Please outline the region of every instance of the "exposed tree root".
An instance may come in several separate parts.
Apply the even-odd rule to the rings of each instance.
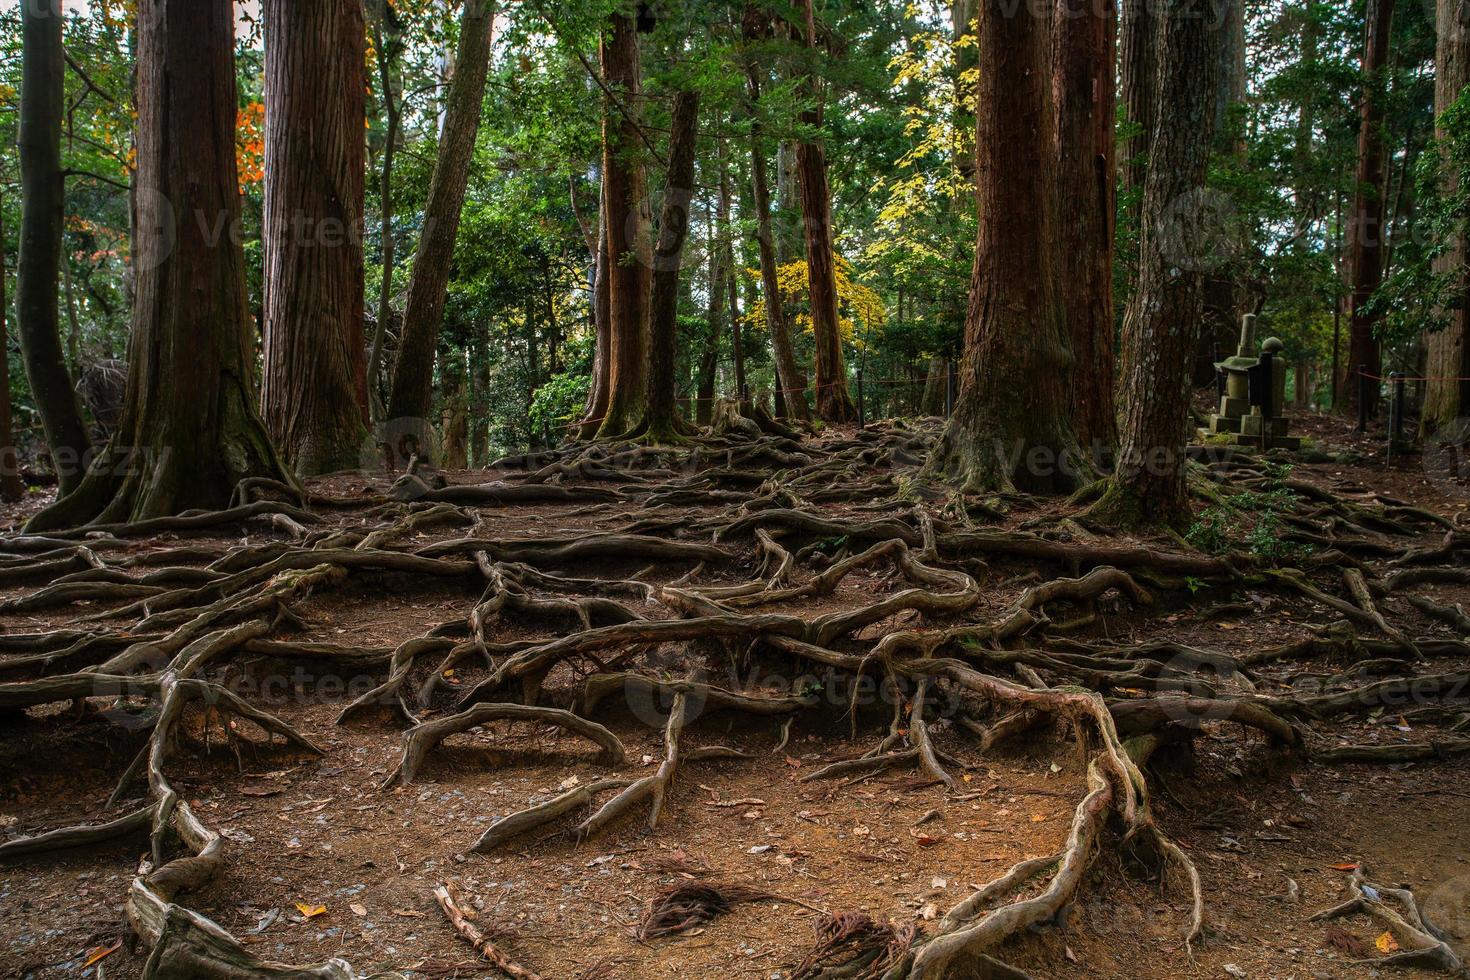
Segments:
[[[1440,931],[1425,921],[1412,892],[1406,889],[1384,887],[1369,883],[1363,868],[1359,867],[1349,876],[1348,885],[1352,897],[1342,904],[1322,911],[1312,917],[1313,921],[1328,921],[1350,915],[1361,914],[1369,916],[1391,933],[1400,948],[1386,956],[1367,961],[1377,965],[1416,966],[1456,973],[1464,969],[1461,960],[1451,948]]]
[[[1414,594],[1416,585],[1466,582],[1470,534],[1412,507],[1332,494],[1303,481],[1270,482],[1296,495],[1288,532],[1325,550],[1296,570],[1268,567],[1251,555],[1216,556],[1095,534],[1072,516],[1050,514],[1019,527],[977,529],[976,523],[1005,521],[1022,494],[966,497],[915,479],[939,426],[881,427],[815,444],[792,430],[735,412],[723,433],[690,435],[678,448],[606,441],[501,462],[499,481],[460,487],[411,473],[386,496],[334,501],[263,481],[246,481],[229,510],[0,540],[0,614],[85,608],[86,627],[0,635],[0,710],[79,703],[133,723],[148,740],[113,795],[130,809],[113,819],[0,843],[0,860],[147,833],[152,854],[131,885],[126,914],[149,951],[148,977],[357,978],[342,960],[300,968],[262,962],[215,923],[179,903],[223,868],[228,843],[194,813],[165,773],[190,705],[232,715],[309,753],[318,747],[223,684],[228,672],[260,659],[370,673],[373,689],[344,705],[339,722],[390,709],[404,725],[402,758],[386,784],[411,782],[444,739],[501,721],[557,730],[591,740],[612,772],[495,819],[468,850],[486,852],[565,823],[583,840],[635,815],[656,829],[682,766],[744,755],[706,740],[703,718],[715,710],[780,724],[779,753],[797,722],[842,711],[856,738],[876,721],[857,693],[878,680],[894,698],[865,754],[802,772],[802,781],[859,780],[899,765],[960,792],[966,756],[1023,735],[1069,733],[1087,762],[1087,785],[1060,853],[1019,863],[957,904],[925,932],[848,914],[825,918],[797,977],[1025,976],[997,959],[1007,938],[1051,920],[1075,898],[1102,847],[1134,847],[1186,885],[1193,911],[1181,935],[1189,947],[1202,935],[1204,908],[1199,869],[1153,822],[1143,770],[1157,747],[1237,724],[1320,763],[1428,761],[1470,752],[1470,674],[1422,661],[1470,655],[1465,638],[1423,637],[1414,626],[1433,620],[1470,635],[1465,613]],[[1165,640],[1133,645],[1106,642],[1110,619],[1178,609],[1201,590],[1239,605],[1244,589],[1308,598],[1343,620],[1276,647],[1203,649]],[[308,619],[302,600],[352,581],[434,581],[457,596],[450,617],[391,647],[309,642],[291,636]],[[1369,913],[1391,930],[1404,949],[1386,962],[1454,969],[1459,964],[1407,894],[1373,887],[1356,875],[1353,901],[1327,914]],[[528,503],[584,504],[598,515],[627,517],[617,532],[484,537],[476,510]],[[1314,724],[1391,706],[1441,730],[1411,744],[1322,746]],[[645,921],[645,937],[675,933],[743,899],[743,891],[702,885],[660,895]],[[626,776],[623,741],[591,716],[619,704],[662,731],[664,752],[654,770]],[[452,927],[502,972],[535,976],[471,923],[446,886],[435,894]],[[1268,486],[1266,472],[1247,454],[1231,453],[1209,471],[1211,488]],[[159,535],[211,534],[247,523],[264,534],[244,544],[146,541]],[[734,680],[749,663],[799,682],[777,690]],[[481,671],[471,685],[447,676],[468,664]],[[505,625],[543,627],[507,639]],[[1295,661],[1328,661],[1287,677]],[[1429,619],[1405,620],[1405,603]]]

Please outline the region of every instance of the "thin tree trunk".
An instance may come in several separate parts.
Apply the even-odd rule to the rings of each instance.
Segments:
[[[361,236],[365,189],[365,30],[361,0],[315,0],[310,5],[288,0],[267,0],[265,7],[265,297],[262,417],[285,461],[301,475],[328,473],[359,465],[366,435],[367,391],[364,357],[364,262]]]
[[[979,221],[958,402],[928,467],[975,490],[1017,489],[1028,492],[1065,492],[1077,487],[1085,470],[1070,418],[1071,364],[1058,275],[1056,134],[1050,66],[1050,18],[1015,14],[1007,0],[982,0],[978,5],[978,79],[976,155]]]
[[[593,281],[593,323],[595,334],[594,359],[592,369],[592,382],[583,420],[579,427],[579,438],[594,438],[606,414],[610,396],[610,362],[612,341],[611,326],[611,273],[606,205],[606,184],[604,179],[599,199],[598,233]]]
[[[374,43],[378,54],[379,86],[386,118],[385,146],[379,184],[380,231],[382,268],[377,299],[377,316],[366,373],[372,415],[376,417],[383,413],[381,378],[382,357],[387,328],[392,315],[391,297],[395,260],[395,243],[393,233],[392,181],[401,120],[400,108],[393,90],[392,73],[401,44],[400,32],[389,0],[374,0],[378,5],[378,14],[374,22]]]
[[[1114,361],[1113,266],[1115,193],[1113,158],[1114,136],[1114,43],[1116,20],[1110,0],[1059,0],[1054,23],[1054,60],[1057,131],[1059,199],[1067,202],[1067,220],[1060,222],[1060,266],[1063,311],[1070,328],[1070,343],[1075,362],[1071,395],[1073,424],[1081,444],[1093,460],[1116,444],[1114,396]]]
[[[722,254],[718,247],[718,233],[714,216],[714,205],[709,205],[708,237],[708,275],[707,332],[697,369],[696,402],[696,419],[700,425],[708,425],[712,421],[719,350],[726,308]]]
[[[1211,26],[1206,0],[1166,0],[1161,24],[1154,137],[1142,203],[1139,279],[1125,318],[1122,396],[1122,439],[1116,471],[1094,513],[1122,525],[1181,523],[1190,514],[1183,458],[1190,422],[1190,359],[1194,356],[1201,310],[1204,259],[1199,215],[1179,215],[1180,201],[1200,207],[1213,131],[1217,30]]]
[[[766,322],[771,341],[777,384],[776,404],[790,417],[809,422],[810,414],[806,400],[806,378],[798,367],[778,282],[778,245],[773,226],[771,198],[767,167],[766,145],[758,117],[761,100],[760,67],[752,61],[747,66],[747,84],[751,110],[751,179],[753,203],[757,227],[757,244]],[[743,18],[744,36],[748,42],[756,41],[768,31],[768,22],[754,4],[747,4]]]
[[[64,101],[63,17],[57,4],[28,2],[21,4],[23,24],[23,65],[19,142],[22,202],[22,219],[16,294],[18,329],[24,366],[48,444],[62,497],[72,492],[82,482],[90,444],[59,334],[59,280],[62,249],[65,191],[61,160],[61,141]]]
[[[242,478],[264,477],[290,482],[257,415],[252,387],[252,333],[246,299],[244,257],[237,233],[241,203],[235,153],[236,86],[234,4],[227,0],[141,0],[137,20],[137,214],[134,248],[136,287],[127,394],[119,430],[76,491],[32,519],[34,529],[164,516],[188,509],[225,507]]]
[[[9,364],[8,331],[8,310],[6,292],[6,262],[3,194],[0,194],[0,500],[13,503],[23,498],[24,492],[18,459],[14,445]]]
[[[1462,222],[1444,253],[1435,259],[1435,272],[1452,276],[1454,285],[1446,311],[1448,321],[1441,330],[1427,335],[1428,364],[1423,423],[1427,432],[1434,432],[1470,415],[1470,381],[1462,380],[1470,377],[1470,252],[1470,235]],[[1436,115],[1444,113],[1470,84],[1470,24],[1461,20],[1462,0],[1439,0],[1436,63]],[[1444,194],[1453,194],[1457,189],[1453,171],[1446,166]],[[1438,134],[1441,139],[1446,135],[1440,126]]]
[[[728,302],[728,318],[731,330],[732,364],[737,394],[747,406],[749,396],[744,353],[744,332],[742,328],[739,292],[741,282],[735,257],[730,215],[731,211],[731,184],[728,163],[722,151],[719,162],[720,193],[718,218],[721,231],[722,256],[726,272],[724,279]]]
[[[647,394],[649,307],[652,276],[652,248],[644,166],[640,159],[638,123],[633,117],[641,94],[640,52],[635,23],[630,16],[615,13],[601,51],[604,82],[616,94],[618,102],[606,101],[603,122],[603,172],[605,218],[608,243],[609,328],[607,408],[597,434],[611,439],[629,434],[639,425],[646,408]]]
[[[1350,411],[1358,406],[1360,386],[1354,374],[1362,364],[1372,376],[1381,374],[1381,348],[1375,333],[1378,319],[1365,309],[1382,279],[1384,255],[1384,125],[1387,110],[1383,89],[1389,57],[1389,42],[1394,0],[1367,0],[1367,30],[1362,64],[1364,92],[1360,115],[1357,170],[1352,208],[1348,221],[1351,292],[1348,358],[1344,383],[1339,385],[1339,407]],[[1375,415],[1378,407],[1378,386],[1368,385],[1368,414]]]
[[[947,362],[944,358],[936,356],[930,359],[928,371],[924,381],[919,409],[924,415],[933,416],[944,415],[946,395]]]
[[[855,420],[856,412],[849,392],[838,319],[827,165],[823,145],[818,139],[798,143],[797,155],[808,270],[809,298],[815,346],[815,379],[818,415],[828,422],[843,423]],[[818,105],[802,112],[802,123],[818,130],[822,124],[819,84],[814,77],[808,81],[808,98]],[[797,8],[804,15],[806,46],[813,51],[818,46],[812,0],[798,0]]]
[[[675,93],[672,106],[667,169],[651,287],[650,316],[649,382],[646,421],[647,436],[654,442],[678,441],[685,425],[677,414],[675,364],[681,264],[690,226],[690,210],[693,194],[699,99],[694,91],[682,90]]]
[[[446,116],[428,196],[422,232],[415,258],[404,312],[402,334],[388,405],[390,419],[417,426],[421,453],[430,445],[429,421],[433,405],[433,368],[447,292],[447,285],[481,112],[487,74],[494,10],[490,0],[465,0],[455,71],[449,87]]]

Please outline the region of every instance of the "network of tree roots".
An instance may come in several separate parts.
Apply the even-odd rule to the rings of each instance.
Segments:
[[[1178,955],[1199,941],[1209,913],[1194,862],[1153,822],[1148,772],[1220,725],[1243,726],[1274,751],[1320,760],[1401,762],[1463,752],[1470,673],[1434,666],[1464,661],[1470,619],[1421,595],[1426,584],[1470,582],[1470,534],[1439,515],[1369,493],[1341,498],[1240,451],[1196,461],[1195,485],[1213,500],[1264,491],[1286,500],[1282,537],[1310,545],[1292,569],[1246,553],[1204,554],[1175,539],[1124,539],[1078,520],[1083,507],[1008,495],[962,497],[920,476],[940,422],[896,423],[817,437],[731,420],[676,447],[598,443],[500,462],[493,482],[455,486],[424,472],[404,475],[385,496],[293,498],[286,486],[243,484],[231,510],[0,540],[1,613],[72,615],[73,628],[0,635],[0,711],[126,713],[147,740],[115,785],[111,821],[62,827],[0,844],[0,861],[125,837],[147,838],[150,855],[133,877],[125,908],[149,978],[361,977],[341,958],[303,967],[267,962],[190,904],[190,895],[216,877],[237,847],[170,780],[181,754],[251,739],[260,753],[320,753],[309,738],[237,693],[229,678],[295,663],[378,677],[380,685],[345,704],[338,722],[402,727],[401,758],[382,791],[412,782],[446,739],[468,731],[557,730],[584,739],[606,772],[465,834],[463,853],[491,854],[560,835],[569,849],[621,823],[665,827],[670,787],[747,758],[701,721],[726,716],[774,727],[784,747],[794,728],[846,729],[867,751],[799,776],[841,789],[885,770],[910,770],[964,800],[971,768],[1003,742],[1023,735],[1085,757],[1085,781],[1061,850],[1014,865],[929,921],[892,924],[843,908],[821,908],[818,936],[791,935],[794,977],[1026,976],[1004,962],[1007,938],[1052,920],[1078,896],[1101,852],[1113,851],[1193,905]],[[1122,646],[1105,642],[1107,622],[1229,601],[1249,588],[1316,604],[1332,622],[1306,639],[1246,653],[1161,642]],[[388,590],[405,578],[440,581],[463,597],[444,622],[389,649],[300,640],[303,602],[359,578]],[[1321,915],[1368,914],[1396,938],[1396,951],[1379,961],[1458,971],[1458,957],[1406,890],[1374,884],[1356,872],[1351,902]],[[688,876],[653,902],[638,929],[644,939],[680,932],[756,895],[746,887]],[[1403,712],[1430,740],[1385,748],[1341,744],[1331,724],[1401,702],[1409,684],[1416,704]],[[480,926],[449,886],[434,893],[452,927],[507,976],[536,977],[534,959]],[[616,518],[616,531],[548,537],[529,519],[521,536],[479,536],[484,515],[554,505],[559,518]],[[662,756],[638,767],[606,716],[623,708],[662,728]],[[791,610],[835,593],[855,573],[886,576],[886,592],[817,616]],[[1294,664],[1326,658],[1342,671],[1305,687]],[[534,638],[505,639],[509,622],[533,628]]]

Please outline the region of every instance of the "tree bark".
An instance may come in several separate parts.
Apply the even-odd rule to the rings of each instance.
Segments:
[[[234,58],[234,5],[228,0],[141,0],[137,21],[137,214],[134,246],[135,298],[127,394],[119,430],[76,491],[33,518],[31,528],[40,529],[171,515],[192,508],[221,509],[243,478],[264,477],[290,482],[256,412],[244,257],[238,234],[241,201],[236,164],[235,127],[237,100]]]
[[[1158,102],[1141,212],[1141,238],[1138,282],[1125,316],[1122,397],[1122,439],[1116,471],[1094,514],[1121,525],[1178,524],[1190,514],[1184,466],[1190,416],[1190,366],[1199,333],[1204,263],[1200,216],[1214,121],[1215,73],[1218,31],[1209,20],[1208,0],[1170,0],[1163,6],[1158,65]]]
[[[958,402],[928,468],[960,482],[968,489],[1055,492],[1075,489],[1085,471],[1071,421],[1070,396],[1072,366],[1060,293],[1057,224],[1057,148],[1050,65],[1050,18],[1016,14],[1006,0],[982,0],[978,5],[978,84],[976,160],[979,226],[971,286]]]
[[[696,400],[696,419],[700,425],[709,425],[713,417],[718,356],[726,310],[723,253],[718,247],[716,222],[710,220],[708,224],[707,330],[697,369]],[[711,204],[710,213],[715,210]]]
[[[1348,358],[1343,382],[1338,385],[1339,408],[1350,411],[1358,407],[1360,385],[1355,377],[1359,365],[1365,365],[1369,374],[1381,375],[1381,348],[1375,333],[1378,320],[1366,308],[1382,279],[1384,255],[1384,125],[1387,105],[1383,90],[1388,62],[1393,0],[1367,0],[1367,27],[1362,66],[1364,87],[1360,118],[1357,167],[1352,208],[1348,221],[1351,296]],[[1368,412],[1371,417],[1379,409],[1377,384],[1368,386]]]
[[[604,82],[616,96],[606,99],[603,123],[603,191],[608,248],[609,331],[607,407],[597,432],[599,437],[614,438],[630,434],[643,418],[647,402],[649,310],[652,275],[652,247],[645,170],[640,153],[640,133],[635,115],[641,94],[641,72],[639,42],[633,17],[614,13],[601,53]]]
[[[24,489],[14,442],[10,381],[8,335],[8,309],[6,295],[6,262],[3,194],[0,194],[0,500],[13,503],[23,499]]]
[[[1120,15],[1120,50],[1121,90],[1124,112],[1124,120],[1130,131],[1123,148],[1122,184],[1124,191],[1134,196],[1141,194],[1146,172],[1155,112],[1157,75],[1157,37],[1159,30],[1154,13],[1154,0],[1122,0]],[[1137,215],[1138,203],[1135,199],[1132,212]]]
[[[1059,199],[1068,202],[1067,220],[1060,222],[1060,266],[1063,311],[1069,326],[1070,344],[1075,360],[1071,398],[1073,424],[1080,442],[1093,460],[1115,445],[1113,268],[1115,193],[1113,157],[1114,137],[1114,57],[1116,18],[1110,0],[1059,0],[1054,23],[1053,53],[1057,130]]]
[[[687,426],[677,414],[675,364],[681,263],[690,228],[690,210],[693,194],[699,99],[694,91],[682,90],[675,93],[672,106],[667,169],[652,279],[650,306],[649,382],[645,433],[652,442],[679,442]]]
[[[1470,251],[1470,239],[1462,222],[1443,254],[1435,259],[1435,272],[1451,275],[1454,284],[1443,329],[1427,334],[1427,381],[1423,423],[1427,432],[1434,432],[1470,415],[1470,381],[1452,379],[1470,378]],[[1437,14],[1436,89],[1436,116],[1445,112],[1470,83],[1470,23],[1466,17],[1464,0],[1439,0]],[[1448,195],[1458,191],[1452,171],[1447,168],[1443,191]],[[1441,128],[1439,138],[1446,136]]]
[[[781,402],[788,416],[803,421],[810,421],[810,412],[806,398],[807,379],[798,366],[778,283],[776,241],[773,229],[766,154],[758,123],[753,122],[751,133],[751,175],[757,231],[757,241],[762,289],[767,327],[771,342]],[[752,102],[758,105],[760,96],[759,82],[752,67],[749,80]]]
[[[299,475],[316,475],[358,466],[366,435],[367,393],[364,354],[364,263],[362,241],[365,187],[365,28],[361,0],[317,0],[309,5],[286,0],[267,0],[264,8],[265,50],[264,360],[261,416],[285,460]]]
[[[402,333],[387,410],[394,422],[418,428],[420,451],[431,445],[430,419],[433,405],[433,368],[446,298],[448,281],[476,137],[478,131],[487,74],[494,15],[494,5],[488,0],[466,0],[462,17],[458,52],[447,98],[447,108],[404,311]]]
[[[744,355],[744,332],[742,327],[739,294],[741,282],[735,257],[734,238],[731,229],[731,208],[732,192],[728,161],[722,151],[719,162],[719,204],[718,219],[722,244],[722,256],[726,271],[725,283],[728,305],[728,317],[731,327],[732,364],[737,395],[741,398],[743,406],[748,409],[749,394]]]
[[[22,217],[16,296],[18,329],[23,361],[63,496],[73,492],[83,479],[90,443],[62,346],[59,324],[59,280],[62,249],[65,191],[61,159],[65,58],[63,46],[63,17],[58,4],[30,2],[21,4],[23,23],[23,66],[19,134]]]
[[[594,438],[606,414],[610,393],[611,321],[611,273],[606,205],[606,182],[602,179],[599,200],[598,232],[593,277],[593,323],[595,334],[594,358],[592,368],[592,382],[583,419],[578,428],[579,437],[583,439]]]
[[[387,329],[392,315],[391,295],[395,261],[395,243],[393,233],[392,181],[402,114],[393,87],[393,70],[401,45],[401,34],[396,23],[396,15],[388,0],[378,0],[378,12],[374,22],[374,41],[378,57],[380,95],[383,101],[386,120],[385,142],[379,188],[381,259],[382,268],[377,301],[377,316],[366,373],[370,407],[375,418],[382,414],[381,362]]]
[[[817,414],[827,422],[844,423],[856,420],[856,411],[849,392],[838,320],[829,191],[825,150],[820,140],[816,138],[798,143],[797,159],[808,271],[809,299],[815,346],[814,358]],[[807,82],[808,96],[815,106],[802,111],[801,118],[804,124],[817,130],[822,126],[819,85],[814,76]],[[818,46],[812,0],[798,0],[797,7],[804,17],[806,46],[814,52]]]

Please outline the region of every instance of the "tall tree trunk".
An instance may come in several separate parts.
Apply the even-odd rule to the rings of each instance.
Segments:
[[[1068,202],[1067,220],[1060,222],[1060,267],[1063,312],[1069,326],[1070,344],[1075,361],[1071,398],[1073,423],[1079,440],[1093,458],[1116,444],[1114,397],[1113,228],[1115,197],[1113,157],[1114,135],[1114,57],[1116,21],[1110,0],[1059,0],[1053,28],[1059,199]]]
[[[63,496],[75,490],[82,480],[90,445],[73,382],[65,360],[59,329],[59,279],[62,249],[65,191],[61,160],[65,57],[63,47],[63,16],[57,3],[29,2],[21,4],[23,23],[23,64],[19,142],[22,201],[22,218],[16,296],[18,329],[23,361]]]
[[[6,284],[7,268],[5,248],[4,207],[3,195],[0,195],[0,500],[13,503],[23,498],[24,492],[18,460],[14,445],[10,381]]]
[[[1338,387],[1340,409],[1353,410],[1358,406],[1360,386],[1354,374],[1362,364],[1372,376],[1381,374],[1381,348],[1375,333],[1378,319],[1365,309],[1382,279],[1384,256],[1384,126],[1387,108],[1384,92],[1394,0],[1367,0],[1366,36],[1362,64],[1364,90],[1360,118],[1357,167],[1352,208],[1348,220],[1351,296],[1348,358],[1343,382]],[[1368,386],[1368,413],[1376,414],[1378,406],[1377,384]]]
[[[364,212],[365,29],[361,0],[317,0],[309,5],[286,0],[267,0],[265,7],[265,299],[262,416],[285,461],[301,475],[315,475],[358,466],[366,434],[367,394],[364,354],[364,262],[361,234]]]
[[[1234,350],[1243,298],[1240,286],[1240,269],[1231,259],[1249,249],[1249,242],[1241,240],[1220,240],[1216,246],[1222,253],[1207,272],[1203,287],[1203,311],[1192,371],[1194,387],[1204,387],[1214,384],[1216,372],[1214,365],[1224,351]],[[1244,101],[1246,89],[1244,0],[1222,0],[1210,8],[1209,16],[1219,19],[1215,78],[1214,117],[1215,148],[1219,153],[1232,155],[1243,164],[1247,146],[1240,132],[1227,131],[1230,107]]]
[[[675,93],[672,106],[667,170],[660,219],[658,242],[655,250],[650,303],[649,381],[646,420],[647,437],[654,442],[677,442],[686,426],[677,414],[675,366],[678,309],[680,294],[680,268],[690,228],[690,210],[693,194],[699,99],[694,91],[683,90]]]
[[[707,331],[697,368],[696,401],[696,419],[700,425],[707,425],[712,421],[719,351],[726,308],[726,295],[723,277],[725,268],[722,251],[718,246],[718,228],[713,218],[714,208],[712,203],[709,208],[710,218],[708,224]]]
[[[773,227],[765,145],[758,123],[753,122],[751,133],[751,175],[757,231],[757,241],[762,290],[767,327],[771,342],[780,400],[788,416],[803,421],[809,421],[810,413],[806,399],[807,380],[797,364],[788,321],[786,317],[778,282],[776,242]],[[752,68],[749,81],[752,102],[759,105],[760,91],[758,78]]]
[[[815,346],[814,358],[817,414],[826,421],[840,423],[854,421],[856,412],[849,392],[838,319],[828,178],[824,147],[818,138],[798,143],[797,156],[808,271],[809,298]],[[808,97],[815,104],[800,115],[804,124],[817,130],[822,124],[819,83],[813,76],[808,83]],[[804,16],[807,47],[814,51],[818,48],[812,0],[798,0],[797,7]]]
[[[1158,26],[1154,0],[1121,0],[1120,23],[1120,54],[1121,92],[1125,123],[1130,131],[1123,146],[1124,160],[1122,171],[1123,190],[1136,196],[1141,193],[1147,169],[1156,104]],[[1136,217],[1138,204],[1136,200],[1133,205]]]
[[[757,222],[757,238],[762,291],[766,299],[764,306],[776,370],[780,401],[787,415],[801,421],[810,421],[810,411],[807,401],[807,378],[798,364],[778,280],[775,240],[772,227],[766,156],[758,135],[753,130],[752,161],[752,181]]]
[[[609,326],[607,407],[597,435],[608,438],[627,435],[638,425],[647,407],[649,307],[652,276],[652,251],[645,171],[640,155],[640,134],[635,117],[641,93],[641,72],[639,42],[633,17],[614,13],[601,53],[604,81],[615,96],[606,99],[603,123],[603,191],[608,248]]]
[[[30,525],[37,529],[155,517],[190,509],[225,507],[241,479],[261,476],[290,482],[257,414],[251,382],[253,357],[243,253],[237,234],[241,203],[235,153],[236,99],[234,5],[230,0],[141,0],[137,20],[137,214],[134,248],[136,287],[127,394],[119,430],[76,491],[36,516]]]
[[[742,326],[739,293],[742,278],[738,273],[739,266],[735,261],[734,240],[730,221],[732,192],[728,161],[721,150],[719,162],[719,207],[718,218],[722,248],[722,258],[726,271],[725,282],[728,304],[728,318],[731,328],[732,364],[737,393],[743,399],[748,399],[749,395],[744,354],[744,332]]]
[[[978,82],[976,159],[979,221],[958,402],[928,467],[976,490],[1071,491],[1085,472],[1070,414],[1071,360],[1059,284],[1056,134],[1050,66],[1050,18],[1016,14],[1006,0],[980,0],[978,7]]]
[[[1442,330],[1427,335],[1428,362],[1423,425],[1431,433],[1470,415],[1470,381],[1448,379],[1470,378],[1470,264],[1470,237],[1463,223],[1455,231],[1447,249],[1435,261],[1435,272],[1452,276],[1454,287],[1446,312],[1448,321]],[[1463,0],[1438,0],[1436,70],[1436,115],[1443,114],[1470,84],[1470,24],[1462,20]],[[1458,190],[1452,172],[1447,168],[1444,193],[1452,194]],[[1445,137],[1442,126],[1438,135]]]
[[[389,398],[388,415],[397,422],[417,427],[421,451],[432,443],[428,428],[433,406],[433,368],[455,245],[480,118],[487,74],[494,14],[491,0],[465,0],[455,71],[449,87],[447,110],[426,205],[423,228],[414,261],[403,318],[402,334]]]
[[[393,70],[401,45],[401,33],[397,27],[396,16],[389,0],[375,0],[378,10],[374,22],[374,42],[378,58],[379,86],[386,119],[385,143],[379,185],[381,260],[382,267],[376,308],[377,316],[366,373],[370,407],[375,418],[383,413],[381,387],[381,363],[387,328],[392,315],[391,297],[395,260],[395,243],[393,233],[392,181],[401,121],[401,114],[397,97],[393,90]]]
[[[1123,525],[1180,523],[1189,513],[1184,461],[1190,418],[1190,361],[1194,354],[1201,310],[1204,258],[1200,214],[1179,212],[1201,208],[1214,120],[1215,75],[1218,32],[1208,17],[1208,0],[1169,0],[1162,9],[1154,137],[1142,203],[1140,263],[1137,287],[1129,303],[1124,326],[1122,439],[1116,471],[1095,511],[1099,517]]]
[[[611,271],[606,203],[606,181],[602,179],[599,200],[598,231],[592,289],[593,308],[592,313],[595,341],[591,385],[583,419],[578,428],[579,437],[585,439],[594,437],[606,414],[610,396],[610,366],[612,339],[611,328]]]

